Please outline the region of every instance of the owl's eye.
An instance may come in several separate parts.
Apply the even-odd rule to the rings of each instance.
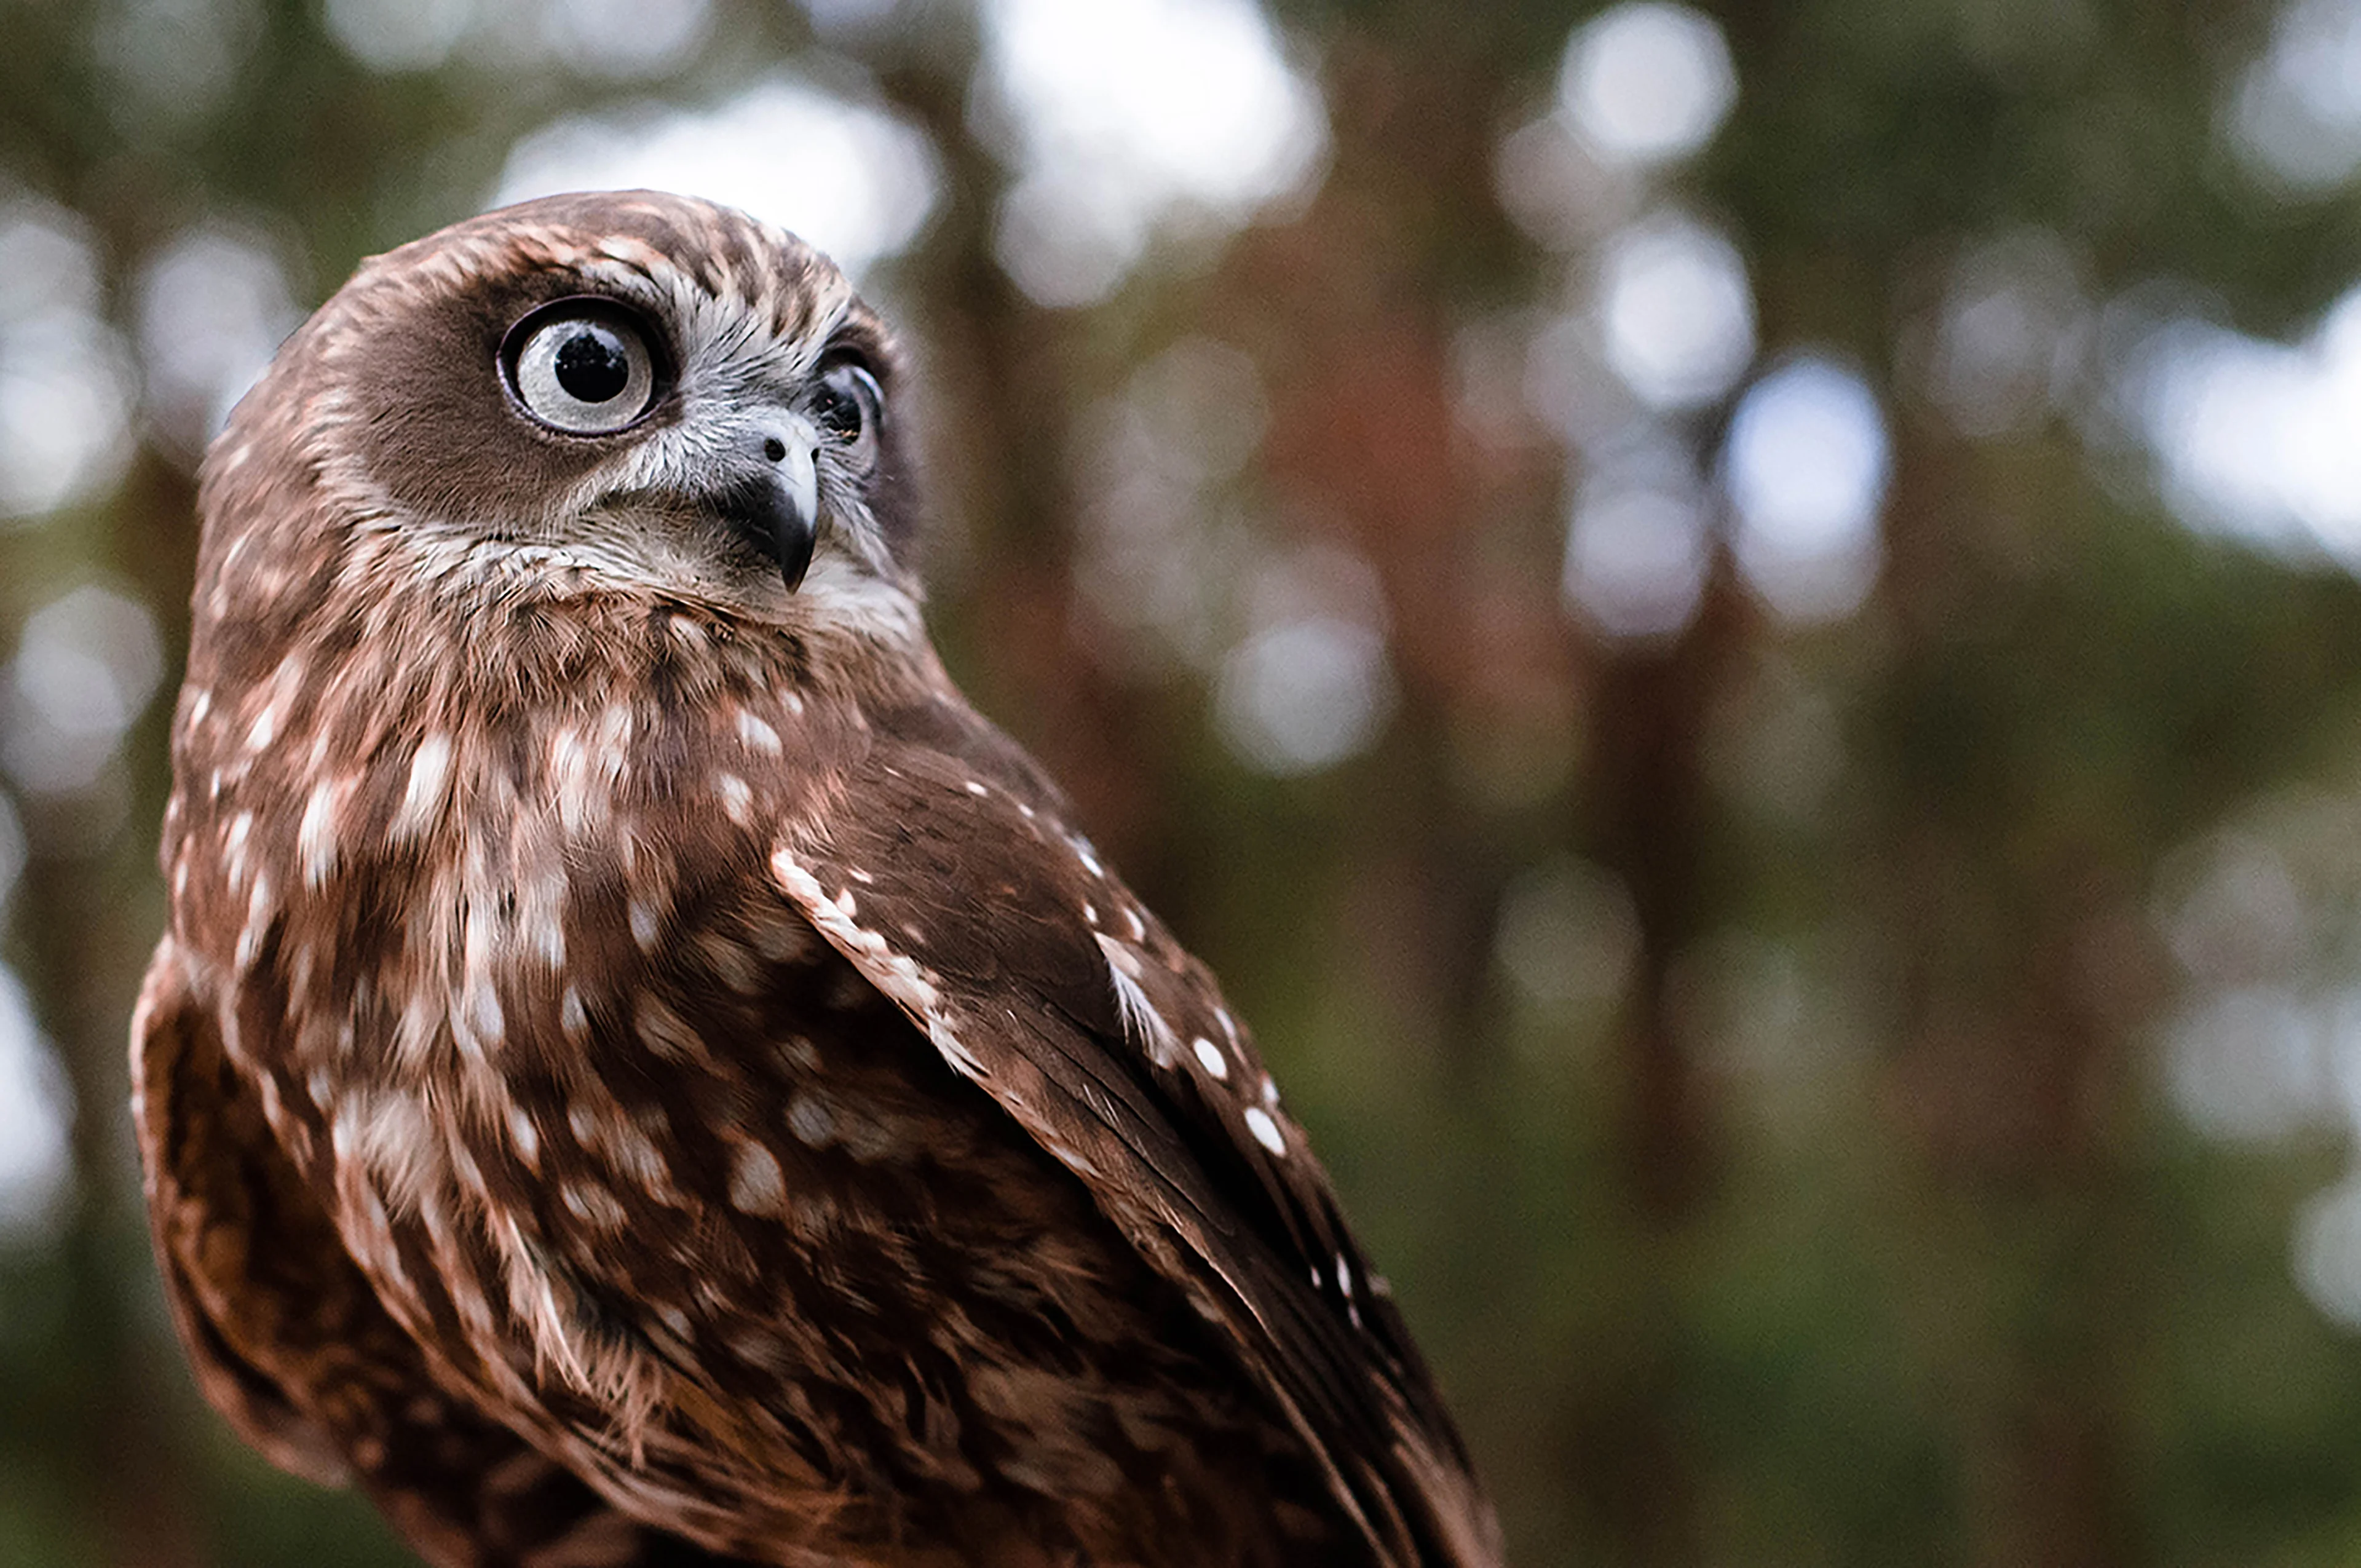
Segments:
[[[873,456],[884,417],[882,388],[868,368],[853,359],[840,359],[824,369],[811,405],[813,417],[829,435],[862,461]]]
[[[503,356],[515,397],[536,420],[558,431],[577,434],[603,434],[619,431],[635,422],[653,403],[656,380],[654,358],[643,330],[629,314],[603,302],[576,300],[556,302],[527,317],[510,331],[510,350]]]

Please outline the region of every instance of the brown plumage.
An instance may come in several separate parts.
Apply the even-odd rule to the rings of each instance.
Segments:
[[[923,634],[892,340],[827,261],[790,237],[711,205],[638,192],[551,199],[481,217],[372,261],[291,341],[207,457],[194,624],[162,853],[172,908],[133,1031],[135,1102],[161,1269],[202,1386],[250,1442],[298,1475],[362,1485],[424,1556],[444,1564],[1488,1564],[1498,1532],[1416,1353],[1249,1041],[1207,974],[1097,859],[1050,783],[951,687]]]

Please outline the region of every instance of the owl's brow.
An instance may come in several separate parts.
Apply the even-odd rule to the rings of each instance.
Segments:
[[[856,308],[840,319],[820,347],[820,359],[847,356],[856,356],[883,379],[890,379],[897,366],[894,342]]]

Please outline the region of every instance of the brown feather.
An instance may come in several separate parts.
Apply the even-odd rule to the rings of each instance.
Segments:
[[[698,499],[742,477],[751,431],[788,430],[826,355],[860,352],[891,396],[899,368],[884,332],[821,258],[734,213],[643,193],[558,199],[478,220],[373,262],[294,338],[208,458],[192,641],[163,852],[173,913],[133,1042],[159,1255],[205,1392],[275,1462],[322,1480],[350,1471],[436,1563],[1490,1564],[1498,1531],[1427,1374],[1253,1047],[1207,974],[1099,861],[1038,769],[959,697],[926,642],[917,609],[904,432],[817,452],[825,516],[810,575],[794,594]],[[591,292],[647,322],[673,378],[644,417],[609,437],[553,434],[501,388],[502,334],[540,302]]]

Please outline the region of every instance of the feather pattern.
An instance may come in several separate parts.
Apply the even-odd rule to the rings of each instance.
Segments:
[[[480,219],[374,261],[292,340],[207,459],[196,613],[162,850],[172,909],[133,1035],[135,1102],[159,1263],[202,1387],[252,1443],[299,1475],[357,1481],[435,1563],[1045,1564],[1491,1564],[1498,1531],[1429,1376],[1255,1048],[1207,973],[1114,876],[1035,765],[959,696],[926,641],[907,561],[913,502],[895,423],[817,455],[824,516],[797,590],[712,510],[797,423],[819,367],[858,354],[889,398],[898,371],[889,338],[822,258],[732,213],[641,193],[555,199]],[[499,378],[510,323],[588,291],[662,336],[670,384],[637,422],[599,441],[537,433]]]

